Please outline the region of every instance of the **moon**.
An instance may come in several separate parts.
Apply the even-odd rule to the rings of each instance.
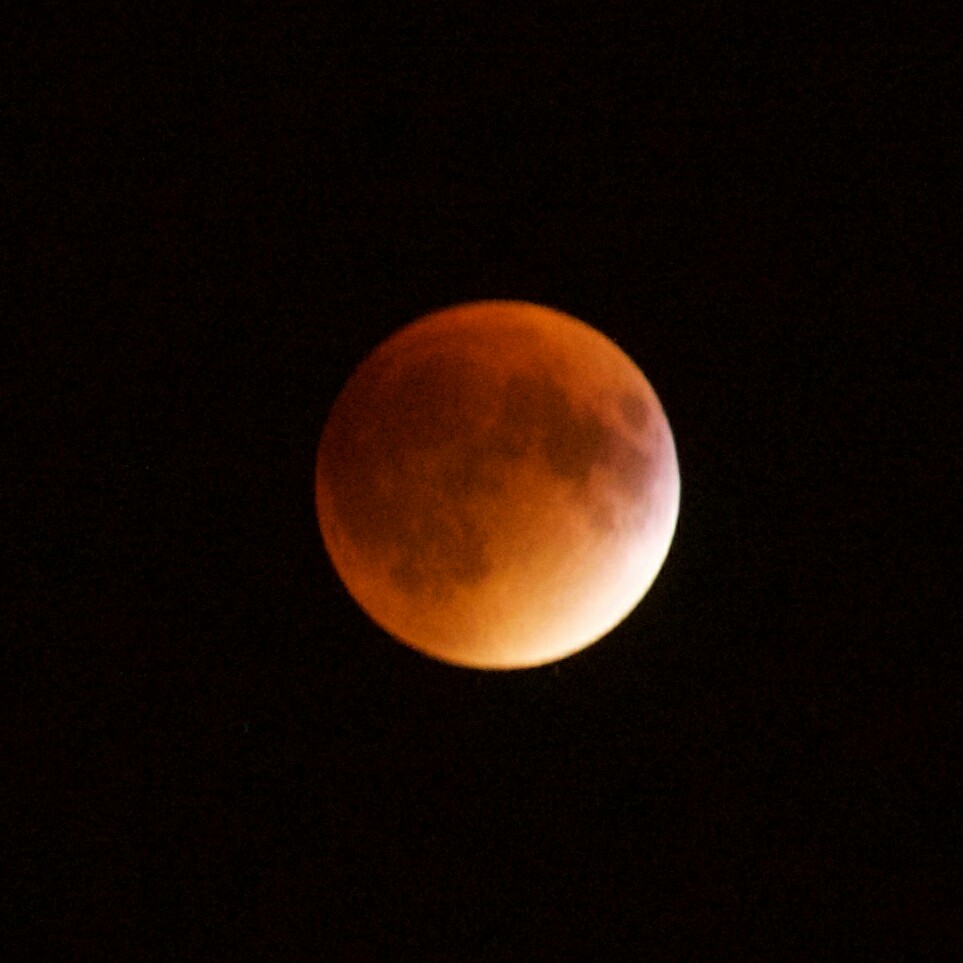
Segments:
[[[630,613],[652,585],[668,553],[679,511],[680,481],[674,439],[658,396],[637,366],[613,341],[582,321],[554,309],[522,301],[478,301],[436,311],[396,331],[360,364],[337,397],[322,431],[316,462],[316,510],[324,545],[344,586],[370,618],[398,641],[443,662],[480,669],[517,669],[552,663],[581,650],[603,637]]]

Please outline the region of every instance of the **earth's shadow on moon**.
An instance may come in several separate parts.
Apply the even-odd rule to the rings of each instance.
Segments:
[[[650,458],[621,427],[586,406],[575,406],[563,387],[549,375],[510,374],[502,394],[499,414],[491,427],[479,422],[479,394],[491,392],[491,374],[478,365],[439,354],[411,362],[401,373],[389,395],[379,402],[378,425],[358,424],[372,415],[349,402],[337,416],[346,423],[333,439],[327,462],[336,514],[350,540],[367,555],[391,559],[390,576],[404,593],[442,600],[450,596],[453,585],[480,584],[492,571],[483,511],[489,499],[497,499],[517,464],[535,457],[563,485],[596,527],[613,527],[613,508],[588,492],[592,470],[606,470],[625,494],[636,499],[644,489]],[[643,396],[623,394],[616,404],[627,426],[636,433],[645,431],[650,418],[649,405]],[[362,433],[369,436],[364,448],[345,443]]]

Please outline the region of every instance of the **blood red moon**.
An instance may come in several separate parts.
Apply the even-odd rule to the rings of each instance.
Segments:
[[[514,300],[460,304],[431,314],[395,332],[362,362],[337,397],[321,435],[316,464],[316,510],[326,550],[347,590],[372,620],[402,643],[445,662],[478,668],[511,669],[547,664],[585,648],[619,624],[647,592],[666,558],[678,516],[680,485],[674,439],[658,397],[638,367],[615,343],[582,321],[546,307]]]

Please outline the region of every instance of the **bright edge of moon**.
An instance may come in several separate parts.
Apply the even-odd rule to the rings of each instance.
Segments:
[[[580,320],[553,309],[521,301],[481,301],[445,308],[403,327],[380,344],[352,374],[333,406],[320,438],[316,466],[316,511],[325,547],[345,587],[368,616],[397,640],[429,656],[457,665],[483,669],[516,669],[548,664],[586,648],[622,622],[648,591],[667,557],[679,514],[680,480],[673,435],[657,395],[638,367],[613,341]]]

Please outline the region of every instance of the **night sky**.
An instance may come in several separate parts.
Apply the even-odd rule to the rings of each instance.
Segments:
[[[243,5],[229,14],[49,8],[14,30],[7,99],[15,145],[5,178],[13,205],[13,357],[3,362],[13,426],[15,566],[2,670],[4,767],[14,808],[4,958],[40,960],[792,960],[949,958],[963,953],[950,844],[959,838],[960,775],[949,763],[959,708],[959,638],[936,624],[950,597],[949,487],[958,484],[958,417],[943,410],[959,373],[946,334],[959,323],[960,261],[947,236],[958,221],[960,138],[953,112],[955,32],[933,9],[915,19],[850,5],[833,23],[800,15],[742,20],[714,3],[637,18],[599,8],[579,19],[480,4],[472,15],[391,15],[330,4]],[[659,394],[675,434],[683,486],[678,532],[660,577],[636,611],[602,642],[554,666],[483,674],[431,661],[391,641],[352,603],[326,558],[312,506],[315,449],[329,407],[356,364],[389,332],[435,308],[478,298],[526,299],[564,310],[604,331],[638,363]]]

